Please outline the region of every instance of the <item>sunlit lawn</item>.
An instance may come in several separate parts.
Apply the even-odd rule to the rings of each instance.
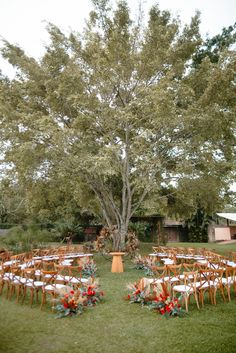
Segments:
[[[110,272],[111,262],[109,257],[105,258],[100,255],[94,255],[98,268],[101,289],[105,291],[105,299],[103,303],[92,309],[87,310],[84,314],[76,318],[56,319],[49,306],[41,312],[38,304],[34,304],[32,310],[29,306],[27,300],[24,305],[15,303],[15,298],[10,301],[6,300],[4,294],[0,298],[0,353],[67,353],[100,353],[117,352],[134,353],[176,353],[203,353],[207,352],[214,353],[232,353],[236,351],[236,297],[232,294],[232,302],[223,303],[221,297],[217,297],[217,306],[213,306],[206,301],[205,307],[198,311],[194,302],[190,304],[189,315],[183,318],[174,318],[168,320],[153,312],[136,304],[129,304],[124,298],[128,293],[126,289],[127,284],[135,281],[143,276],[143,271],[134,269],[132,264],[128,258],[124,258],[125,272],[118,274]],[[236,245],[216,245],[204,244],[205,247],[213,248],[222,253],[229,251],[236,251]],[[142,252],[146,254],[151,251],[151,244],[142,244]],[[185,246],[192,246],[192,243]]]

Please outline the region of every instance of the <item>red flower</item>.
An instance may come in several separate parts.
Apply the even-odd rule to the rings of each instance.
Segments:
[[[68,308],[69,307],[68,303],[65,303],[63,304],[64,308]]]
[[[162,308],[161,307],[160,312],[162,315],[165,313],[165,310]]]
[[[130,299],[132,297],[128,294],[127,298]]]
[[[72,289],[70,292],[71,295],[74,295],[74,291]]]
[[[169,306],[166,306],[165,308],[167,312],[170,312],[171,310]]]

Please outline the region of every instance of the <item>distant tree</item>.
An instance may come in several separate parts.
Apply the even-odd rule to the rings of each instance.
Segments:
[[[132,22],[126,1],[119,1],[116,9],[111,10],[109,0],[93,0],[94,9],[90,14],[85,31],[81,34],[70,33],[68,37],[52,24],[48,26],[51,42],[40,62],[26,55],[22,49],[5,41],[2,54],[17,70],[17,77],[12,80],[2,77],[0,83],[0,112],[1,138],[8,144],[4,159],[12,165],[12,175],[26,187],[41,179],[52,180],[57,175],[62,175],[64,184],[71,184],[82,203],[87,201],[82,194],[95,197],[95,201],[88,206],[102,216],[105,223],[113,231],[113,248],[118,251],[124,248],[130,217],[144,208],[153,212],[165,206],[168,194],[163,196],[162,190],[184,190],[186,199],[191,200],[192,185],[204,188],[206,195],[212,180],[223,189],[233,177],[232,172],[235,160],[235,79],[236,57],[235,52],[227,49],[219,53],[219,60],[213,64],[207,56],[196,68],[192,67],[192,60],[203,42],[199,33],[199,14],[193,17],[190,25],[180,31],[180,23],[166,11],[161,12],[157,6],[151,7],[147,27],[140,20]],[[57,185],[60,190],[64,185]]]

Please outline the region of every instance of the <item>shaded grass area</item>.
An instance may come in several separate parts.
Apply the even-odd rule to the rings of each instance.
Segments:
[[[217,297],[217,307],[210,305],[207,300],[204,308],[198,311],[194,302],[190,304],[189,315],[183,318],[166,319],[157,314],[135,304],[129,304],[124,298],[128,293],[126,289],[127,284],[135,281],[143,276],[143,271],[134,269],[132,264],[128,258],[124,259],[125,273],[110,273],[111,263],[109,257],[105,258],[100,255],[95,255],[101,287],[105,294],[104,302],[75,318],[56,319],[48,305],[42,312],[36,303],[31,310],[28,304],[16,304],[14,298],[10,301],[6,300],[4,294],[0,298],[0,353],[64,353],[68,352],[75,353],[108,353],[113,352],[124,353],[201,353],[210,352],[219,353],[223,352],[230,353],[236,351],[236,299],[233,294],[231,302],[223,303],[221,297]],[[152,244],[143,244],[142,251],[146,253],[150,252]]]

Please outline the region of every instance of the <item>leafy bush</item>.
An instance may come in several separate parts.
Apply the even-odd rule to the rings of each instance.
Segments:
[[[80,242],[84,241],[84,236],[83,229],[84,228],[77,224],[76,225],[73,221],[63,220],[59,222],[56,222],[55,225],[55,232],[60,240],[66,240],[66,238],[71,238],[71,240],[75,241]]]
[[[151,229],[150,225],[146,222],[130,222],[129,225],[129,229],[132,231],[134,231],[139,240],[143,242],[150,242],[151,240]]]
[[[41,230],[37,225],[30,224],[32,225],[23,225],[14,227],[9,230],[7,234],[1,238],[1,242],[10,250],[14,251],[14,253],[17,253],[29,251],[35,248],[41,248],[45,246],[48,242],[55,241],[55,236],[49,231],[45,229]]]

